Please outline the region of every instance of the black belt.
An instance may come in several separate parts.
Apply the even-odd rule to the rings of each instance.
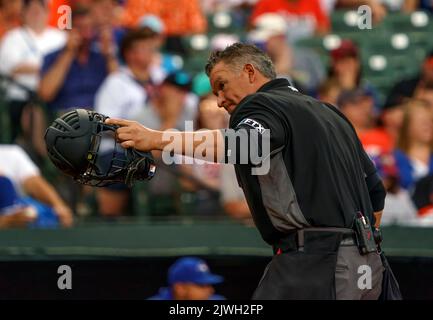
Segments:
[[[356,235],[354,230],[346,228],[331,228],[307,228],[295,230],[292,232],[288,233],[287,237],[282,238],[273,245],[274,254],[279,254],[283,252],[290,251],[298,251],[303,252],[304,250],[306,234],[310,232],[313,233],[321,232],[342,233],[341,239],[340,246],[357,246]]]

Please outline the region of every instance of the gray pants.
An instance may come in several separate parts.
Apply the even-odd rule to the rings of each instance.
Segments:
[[[377,300],[380,295],[382,287],[383,270],[384,270],[379,254],[375,253],[371,253],[366,255],[361,255],[357,247],[355,246],[340,246],[338,254],[335,276],[336,300]]]

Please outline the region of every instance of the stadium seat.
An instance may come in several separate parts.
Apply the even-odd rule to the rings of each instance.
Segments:
[[[204,71],[204,68],[206,63],[209,56],[209,53],[203,53],[198,55],[190,56],[185,62],[184,69],[189,71],[193,76],[199,73]]]
[[[205,52],[209,51],[210,47],[210,39],[208,35],[206,34],[194,34],[196,35],[187,36],[182,38],[183,43],[186,50],[187,50],[188,54],[193,54]]]
[[[132,190],[132,205],[133,215],[142,218],[157,219],[160,217],[175,216],[178,212],[176,200],[175,196],[171,195],[151,195],[150,192],[148,183],[144,182],[140,183],[136,183]]]
[[[231,12],[221,11],[207,16],[208,24],[208,33],[213,34],[222,33],[233,34],[237,34],[245,30],[245,17],[239,13],[235,11]]]
[[[426,12],[422,11],[417,11],[410,14],[398,13],[389,14],[384,21],[387,29],[392,30],[396,32],[431,32],[433,29],[433,19],[432,15]]]

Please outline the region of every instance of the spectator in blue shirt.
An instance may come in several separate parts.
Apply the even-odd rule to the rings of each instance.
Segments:
[[[40,174],[39,170],[24,151],[23,149],[16,145],[8,145],[0,144],[0,228],[21,227],[27,227],[50,228],[59,226],[70,227],[73,223],[73,216],[71,211],[57,192],[55,188],[44,179]]]
[[[149,298],[149,300],[223,300],[226,299],[222,296],[214,294],[214,290],[213,285],[223,282],[223,277],[211,273],[206,262],[201,259],[193,257],[184,257],[179,259],[169,268],[168,275],[168,281],[169,287],[164,287],[159,290],[158,294]]]
[[[97,90],[107,75],[109,73],[117,69],[118,65],[113,43],[101,43],[99,53],[92,49],[92,41],[95,37],[94,30],[94,23],[88,7],[76,7],[73,11],[72,20],[73,28],[69,31],[67,43],[65,47],[45,56],[41,72],[41,80],[39,88],[39,94],[41,98],[47,102],[51,111],[64,111],[71,108],[83,107],[92,108],[94,103],[94,97]],[[111,38],[103,37],[100,41],[112,41]]]

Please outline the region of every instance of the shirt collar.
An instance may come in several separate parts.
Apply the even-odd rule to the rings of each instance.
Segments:
[[[268,91],[272,89],[280,88],[284,88],[291,87],[291,84],[287,79],[283,78],[277,78],[272,80],[271,80],[262,85],[256,92],[264,92]],[[251,95],[247,95],[249,96],[244,97],[238,104],[236,108],[230,117],[230,123],[234,118],[235,120],[235,116],[239,111],[242,107],[243,102]]]
[[[272,89],[288,87],[289,86],[291,86],[290,82],[287,79],[283,78],[277,78],[267,82],[258,89],[257,92],[264,92]]]

